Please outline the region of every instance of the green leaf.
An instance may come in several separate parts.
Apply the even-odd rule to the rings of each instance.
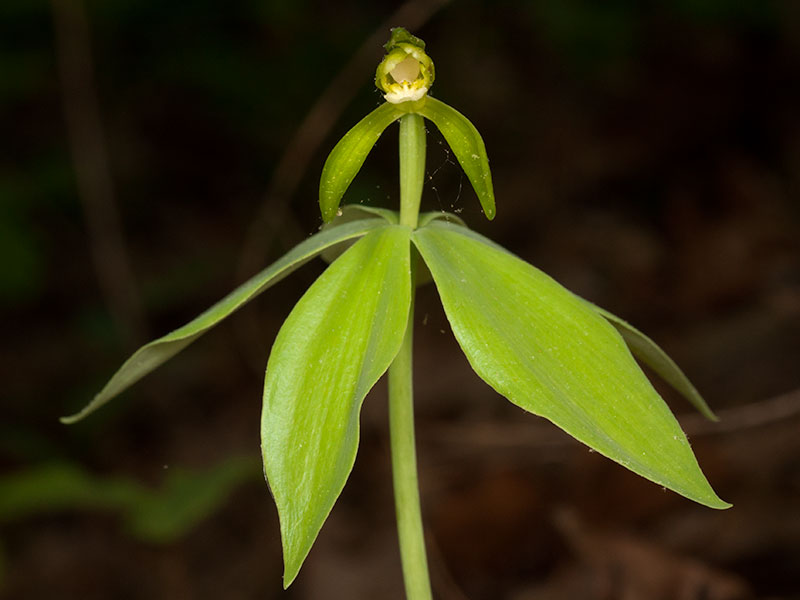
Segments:
[[[384,103],[358,122],[335,146],[326,160],[320,179],[319,200],[323,221],[330,222],[336,216],[342,197],[382,133],[388,126],[408,111],[390,103]]]
[[[613,314],[591,303],[587,302],[592,308],[611,323],[621,335],[635,357],[648,366],[695,407],[699,412],[712,421],[718,421],[717,417],[688,378],[671,358],[650,338],[625,321]]]
[[[342,489],[354,463],[359,439],[359,412],[365,395],[389,366],[401,346],[409,310],[411,289],[409,227],[388,225],[365,236],[333,263],[309,289],[296,305],[279,332],[269,359],[265,379],[261,434],[265,471],[279,512],[285,564],[284,582],[285,588],[294,580],[320,529]]]
[[[140,348],[126,361],[91,402],[78,413],[61,419],[64,424],[75,423],[93,412],[169,359],[236,310],[329,247],[346,240],[360,236],[387,223],[382,219],[369,219],[350,223],[318,233],[301,243],[280,259],[250,279],[196,318],[178,329]]]
[[[519,407],[548,419],[580,441],[640,475],[709,507],[726,509],[729,505],[716,496],[700,469],[685,436],[671,412],[639,368],[616,329],[581,300],[545,274],[511,254],[496,247],[473,232],[466,236],[464,228],[437,222],[414,232],[412,239],[432,273],[453,332],[476,373],[493,388]]]
[[[434,122],[449,144],[470,181],[477,195],[486,217],[490,220],[494,219],[496,213],[493,187],[488,158],[483,140],[474,125],[463,115],[448,105],[432,97],[428,96],[414,111]]]

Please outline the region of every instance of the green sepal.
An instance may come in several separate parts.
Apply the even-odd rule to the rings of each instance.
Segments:
[[[354,463],[359,439],[359,415],[363,399],[397,354],[403,339],[411,301],[410,228],[397,225],[385,225],[361,239],[334,262],[316,281],[296,305],[280,330],[270,355],[265,378],[261,432],[265,472],[278,509],[285,563],[284,586],[288,586],[295,578],[317,535],[345,484]]]
[[[496,213],[494,193],[488,158],[483,140],[476,128],[466,117],[450,106],[428,95],[426,98],[415,106],[414,111],[433,122],[441,132],[453,151],[456,157],[471,183],[477,195],[486,217],[490,220],[494,219]]]
[[[424,51],[426,47],[425,41],[415,36],[403,27],[395,27],[390,30],[390,39],[384,46],[385,51],[388,53],[394,48],[402,44],[410,44]]]
[[[704,416],[712,421],[718,421],[718,418],[689,379],[667,353],[662,349],[649,337],[619,317],[587,301],[591,308],[597,312],[611,323],[618,331],[635,357],[650,368],[675,390],[688,401]]]
[[[363,164],[367,156],[385,129],[408,111],[398,106],[387,102],[378,107],[360,121],[338,142],[329,155],[324,165],[321,177],[319,191],[319,203],[324,223],[331,222],[337,214],[342,197]]]
[[[701,471],[684,433],[668,408],[634,360],[621,336],[607,321],[583,301],[543,273],[475,233],[450,224],[435,221],[413,233],[413,241],[432,274],[455,337],[476,373],[500,394],[523,409],[546,418],[583,443],[638,474],[706,506],[719,509],[731,506],[717,496]]]
[[[193,320],[176,330],[138,349],[120,368],[96,396],[80,412],[60,419],[64,424],[72,424],[86,417],[175,355],[207,331],[245,304],[326,249],[346,240],[362,236],[373,229],[385,225],[385,220],[372,218],[349,223],[317,233],[297,246],[277,261],[257,274]]]

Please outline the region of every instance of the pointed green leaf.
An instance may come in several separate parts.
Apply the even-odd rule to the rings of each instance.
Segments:
[[[465,236],[463,228],[437,221],[413,233],[413,240],[432,274],[455,336],[477,374],[502,395],[518,406],[548,419],[580,441],[635,472],[700,503],[717,509],[730,506],[717,497],[702,473],[685,436],[671,412],[639,368],[616,330],[581,300],[545,274],[511,254],[482,241],[474,231]]]
[[[350,223],[318,233],[301,243],[280,259],[256,275],[190,322],[176,330],[142,347],[133,354],[112,377],[101,391],[79,413],[60,419],[65,424],[75,423],[93,412],[179,352],[211,328],[242,306],[329,247],[346,240],[361,236],[375,228],[385,226],[386,222],[382,219],[368,219]]]
[[[688,378],[677,365],[653,340],[619,317],[593,304],[587,302],[592,308],[611,323],[621,335],[635,357],[648,366],[695,407],[699,412],[712,421],[719,420]]]
[[[328,223],[336,216],[342,197],[382,133],[388,126],[408,111],[388,102],[378,107],[356,124],[335,146],[326,160],[320,180],[319,201],[323,220]]]
[[[491,220],[496,216],[495,201],[488,158],[483,140],[476,128],[466,117],[448,105],[428,95],[428,98],[414,111],[434,122],[443,135],[453,151],[475,190],[486,217]]]
[[[389,225],[364,237],[332,264],[298,302],[279,332],[270,355],[265,378],[261,433],[265,471],[279,512],[285,564],[284,586],[292,582],[345,483],[354,463],[359,437],[359,412],[365,395],[389,366],[399,349],[403,338],[410,305],[410,228]]]

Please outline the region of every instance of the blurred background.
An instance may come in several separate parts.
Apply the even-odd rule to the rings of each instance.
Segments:
[[[81,407],[138,345],[181,325],[318,228],[317,183],[326,154],[351,125],[382,101],[371,80],[390,26],[404,25],[426,40],[438,74],[433,94],[465,113],[482,132],[492,163],[498,210],[494,222],[484,220],[473,192],[435,128],[431,128],[423,209],[451,211],[578,293],[644,329],[677,360],[723,420],[704,423],[681,399],[657,383],[684,426],[709,480],[734,509],[713,512],[640,479],[501,399],[472,373],[454,341],[432,285],[418,292],[416,347],[418,440],[422,496],[435,594],[440,599],[800,599],[800,4],[793,0],[547,1],[413,0],[407,2],[67,0],[4,0],[0,5],[0,270],[2,404],[0,427],[0,598],[399,599],[403,596],[394,522],[384,381],[365,401],[361,447],[353,474],[293,587],[283,593],[278,518],[260,469],[258,430],[262,377],[269,349],[281,322],[325,264],[316,260],[277,286],[83,423],[66,428],[56,419]],[[385,132],[344,201],[397,207],[397,131]]]

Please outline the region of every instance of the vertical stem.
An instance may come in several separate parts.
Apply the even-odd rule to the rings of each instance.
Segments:
[[[414,229],[417,224],[425,171],[426,147],[424,122],[422,116],[415,114],[408,114],[400,118],[399,152],[400,156],[400,224],[407,225]]]
[[[415,258],[412,258],[412,297],[405,337],[399,352],[389,369],[389,413],[393,478],[399,541],[405,587],[408,600],[432,600],[432,595],[428,571],[420,504],[414,429],[412,357],[413,336],[415,272]],[[400,175],[401,197],[400,223],[415,228],[417,224],[425,168],[425,132],[422,117],[410,114],[400,118]]]
[[[392,463],[396,514],[403,573],[407,598],[411,600],[428,600],[432,598],[423,533],[418,482],[415,442],[412,375],[413,311],[409,316],[409,322],[401,349],[389,370],[389,409]]]

